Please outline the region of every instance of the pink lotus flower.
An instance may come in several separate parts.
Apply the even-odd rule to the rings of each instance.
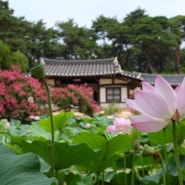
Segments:
[[[11,125],[9,124],[11,123],[7,122],[4,127],[6,128],[4,129],[9,129]]]
[[[91,127],[91,124],[90,123],[86,123],[85,125],[85,129],[86,127],[87,129]]]
[[[38,116],[30,115],[29,118],[36,121],[40,120],[40,116]]]
[[[176,87],[178,88],[175,89],[175,91],[177,95],[177,101],[176,103],[178,104],[176,104],[178,112],[180,118],[185,118],[185,99],[184,101],[185,95],[185,78],[184,78],[182,83]]]
[[[107,126],[106,130],[110,132],[123,133],[129,133],[129,128],[130,130],[131,123],[129,119],[119,118],[115,118],[113,124],[114,125],[111,125]]]
[[[156,78],[154,87],[151,85],[145,82],[142,83],[142,90],[138,90],[135,94],[135,98],[134,100],[128,99],[126,99],[126,104],[127,102],[128,107],[141,113],[141,115],[137,115],[131,116],[131,119],[133,123],[132,125],[135,129],[146,132],[154,132],[159,131],[166,127],[168,127],[167,126],[171,119],[179,119],[179,117],[184,118],[185,116],[185,101],[181,101],[184,99],[185,85],[185,78],[183,81],[181,85],[180,85],[174,90],[170,85],[162,76],[158,75]]]

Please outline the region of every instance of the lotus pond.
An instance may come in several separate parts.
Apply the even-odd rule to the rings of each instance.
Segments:
[[[35,184],[42,185],[58,184],[65,185],[121,185],[140,184],[147,185],[166,184],[170,185],[178,184],[178,175],[174,156],[173,145],[172,125],[158,132],[152,133],[141,132],[131,129],[129,133],[108,132],[106,128],[113,124],[115,117],[109,118],[103,115],[96,115],[92,117],[75,118],[72,110],[68,112],[61,112],[60,114],[53,116],[54,128],[54,155],[52,155],[52,139],[50,119],[44,118],[38,121],[34,121],[30,124],[23,124],[16,120],[9,122],[6,120],[0,120],[0,167],[0,179],[1,185],[14,184],[25,185]],[[182,173],[184,179],[185,161],[185,149],[184,142],[185,136],[184,132],[185,128],[185,121],[182,119],[181,124],[177,125],[177,141],[180,154],[180,161]],[[54,168],[52,174],[52,167]]]

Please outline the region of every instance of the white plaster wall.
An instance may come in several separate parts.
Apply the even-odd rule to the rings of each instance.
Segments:
[[[101,85],[104,84],[112,84],[112,79],[109,79],[101,78],[99,82]]]
[[[115,79],[114,82],[116,84],[126,84],[127,82],[119,79]]]
[[[122,87],[121,90],[121,102],[125,102],[125,100],[123,99],[128,98],[128,96],[127,87],[125,86],[126,87]]]
[[[125,103],[116,103],[115,105],[116,107],[125,108],[127,107],[127,104]],[[109,103],[101,103],[100,106],[104,108],[106,108],[111,104]]]
[[[100,104],[102,102],[106,102],[106,89],[104,87],[100,87]]]

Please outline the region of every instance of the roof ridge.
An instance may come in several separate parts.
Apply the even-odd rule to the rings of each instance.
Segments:
[[[71,63],[69,64],[83,63],[81,64],[86,63],[91,63],[95,62],[102,63],[108,63],[113,62],[114,58],[100,59],[90,59],[84,60],[86,59],[80,60],[76,60],[60,59],[53,59],[45,58],[41,58],[42,64],[44,60],[44,65],[45,63],[50,64],[68,64]]]

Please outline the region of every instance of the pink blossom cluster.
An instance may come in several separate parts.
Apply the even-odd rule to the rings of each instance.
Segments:
[[[95,112],[99,111],[99,107],[93,99],[93,90],[92,88],[87,86],[87,84],[81,85],[77,85],[69,84],[67,87],[63,88],[55,87],[57,88],[52,88],[51,93],[52,102],[57,105],[64,109],[70,109],[72,105],[74,106],[78,106],[80,111],[84,113],[91,114],[95,113]]]
[[[18,67],[14,67],[10,70],[0,70],[0,119],[3,118],[10,119],[29,120],[45,113],[48,112],[48,107],[47,105],[48,99],[45,88],[38,80],[29,76],[25,76]],[[70,85],[64,88],[55,87],[51,88],[51,97],[52,103],[58,105],[63,109],[71,109],[71,105],[78,106],[83,113],[91,114],[99,110],[99,106],[93,101],[93,90],[85,84],[80,86]]]
[[[47,110],[45,109],[44,109],[42,105],[46,103],[47,97],[44,89],[41,85],[39,81],[29,76],[27,77],[23,74],[19,68],[14,66],[11,70],[0,70],[0,118],[4,118],[9,119],[14,118],[12,119],[28,120],[30,115],[37,115],[42,114]],[[33,101],[29,101],[29,97],[33,97]]]
[[[55,87],[51,89],[51,98],[53,103],[59,106],[63,109],[70,109],[71,105],[77,105],[78,103],[78,99],[74,94],[73,92],[70,92],[68,88]]]
[[[100,107],[97,104],[93,99],[93,90],[91,86],[90,88],[86,82],[85,84],[76,86],[78,85],[69,84],[68,87],[71,92],[74,92],[75,96],[79,97],[78,98],[79,103],[78,104],[80,111],[91,115],[91,114],[96,113],[100,111]]]

